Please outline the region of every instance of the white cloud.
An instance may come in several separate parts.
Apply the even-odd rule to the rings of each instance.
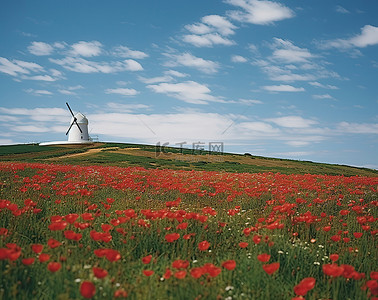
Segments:
[[[309,119],[305,119],[299,116],[285,116],[287,117],[283,117],[264,119],[267,121],[272,122],[278,125],[278,126],[290,128],[306,128],[311,127],[309,126],[319,123],[317,122]]]
[[[232,11],[228,12],[228,15],[232,18],[238,21],[260,25],[268,25],[278,21],[291,18],[295,16],[294,12],[289,8],[277,2],[270,1],[248,0],[226,0],[225,2],[232,5],[237,6],[244,10]]]
[[[54,47],[61,50],[65,48],[66,48],[67,44],[64,42],[56,42],[53,44],[53,48]]]
[[[4,57],[0,57],[0,72],[2,72],[12,76],[18,76],[21,74],[30,74],[31,72],[42,71],[43,71],[43,67],[35,63],[22,61],[18,60],[13,60],[13,62],[12,62],[5,58]]]
[[[197,23],[190,25],[186,25],[185,28],[193,34],[183,35],[183,41],[191,44],[197,47],[211,47],[215,45],[225,45],[227,46],[235,44],[235,42],[225,37],[226,36],[234,34],[234,30],[237,27],[234,25],[223,16],[215,15],[208,15],[201,19],[202,23]]]
[[[185,28],[189,31],[194,34],[200,35],[205,34],[212,32],[212,29],[208,26],[202,23],[197,23],[195,24],[185,25]]]
[[[58,91],[63,94],[68,95],[77,95],[76,91],[75,93],[74,91],[82,89],[84,89],[84,87],[80,85],[76,85],[78,86],[72,86],[65,88],[59,89]]]
[[[217,72],[219,67],[218,63],[210,60],[206,60],[195,56],[190,53],[186,52],[187,53],[179,54],[166,54],[164,55],[171,59],[167,62],[164,64],[169,67],[183,66],[188,67],[194,68],[204,73],[208,74],[212,74]]]
[[[218,32],[223,35],[231,35],[235,33],[234,30],[237,27],[234,25],[224,17],[217,15],[209,15],[207,16],[206,16],[201,19],[203,23],[213,27],[216,32]]]
[[[10,139],[0,139],[0,145],[9,145],[14,144],[14,141]]]
[[[36,108],[32,109],[20,108],[10,108],[0,107],[0,112],[5,114],[12,115],[34,116],[46,115],[50,115],[54,116],[54,117],[63,115],[67,113],[68,112],[64,109],[60,108]]]
[[[173,76],[177,77],[182,78],[189,76],[190,75],[180,72],[179,72],[175,70],[170,70],[163,72],[167,75]]]
[[[185,35],[182,40],[193,45],[197,47],[211,47],[215,45],[231,45],[235,44],[235,42],[226,38],[225,38],[220,35],[216,33],[210,33],[212,34],[198,35]]]
[[[134,96],[140,93],[138,91],[134,89],[124,88],[116,88],[114,89],[106,89],[105,92],[107,94],[117,94],[125,96]]]
[[[344,122],[340,122],[337,126],[337,130],[341,132],[347,133],[364,134],[378,134],[378,124],[366,123],[356,123]]]
[[[129,59],[124,61],[123,60],[123,64],[125,68],[125,70],[132,71],[142,71],[143,69],[142,65],[136,61],[131,59]]]
[[[270,80],[277,81],[283,81],[287,82],[296,81],[305,81],[314,80],[319,77],[327,77],[328,74],[325,73],[324,76],[322,73],[318,72],[298,74],[299,73],[293,73],[289,65],[284,66],[286,67],[280,67],[282,66],[272,64],[268,61],[262,61],[261,60],[253,62],[253,65],[259,66],[263,72],[267,74]]]
[[[251,99],[240,99],[236,101],[233,102],[245,105],[250,105],[263,104],[263,102],[259,100]]]
[[[74,56],[78,56],[91,57],[100,55],[102,52],[102,45],[99,41],[95,41],[89,42],[81,41],[72,45],[71,46],[70,54]]]
[[[257,132],[265,134],[279,134],[280,132],[280,130],[267,123],[261,122],[242,122],[236,126],[236,129],[239,130],[244,131],[244,130],[248,132],[248,131]]]
[[[184,101],[188,103],[199,104],[207,104],[209,101],[222,102],[224,101],[211,95],[211,90],[205,85],[192,81],[187,81],[182,83],[161,83],[157,85],[148,85],[147,87],[157,93],[165,94],[171,97]]]
[[[262,88],[267,91],[274,92],[302,92],[306,90],[303,87],[297,88],[290,85],[273,85],[271,86],[263,86]]]
[[[58,92],[65,95],[76,95],[76,93],[72,91],[68,90],[60,89],[58,89]]]
[[[133,112],[137,110],[146,109],[148,109],[150,106],[143,104],[123,104],[111,102],[109,103],[107,103],[105,108],[110,110],[111,111],[116,111],[122,113],[129,113]]]
[[[343,7],[339,5],[337,5],[335,9],[336,11],[336,12],[344,14],[349,14],[350,12],[346,9]]]
[[[319,44],[320,48],[326,49],[335,48],[342,49],[346,49],[355,47],[360,48],[364,48],[368,46],[377,45],[378,43],[378,27],[370,25],[366,25],[361,28],[361,34],[355,36],[348,39],[338,39],[334,40],[324,41]]]
[[[234,62],[239,63],[243,63],[247,62],[247,59],[245,57],[238,55],[234,55],[231,57],[231,61]]]
[[[125,46],[117,46],[119,47],[115,47],[112,54],[120,57],[138,59],[143,59],[149,56],[149,55],[144,52],[135,50],[131,50],[131,49]]]
[[[39,72],[44,71],[44,68],[41,66],[37,64],[32,62],[27,62],[18,60],[14,60],[12,61],[21,67],[24,68],[33,72]]]
[[[34,80],[41,81],[52,82],[57,80],[57,78],[55,78],[49,75],[37,75],[33,76],[22,76],[21,79]]]
[[[147,78],[140,76],[137,78],[144,83],[149,84],[153,84],[161,82],[169,82],[173,80],[173,77],[166,75],[167,76],[162,76],[150,78]]]
[[[49,55],[53,53],[54,49],[52,46],[46,43],[42,42],[32,42],[30,46],[28,46],[28,51],[32,54],[39,56]]]
[[[287,145],[295,147],[300,147],[307,146],[312,143],[308,142],[310,141],[289,141],[285,143],[287,144]]]
[[[25,90],[26,92],[31,94],[34,95],[38,96],[43,95],[52,95],[53,93],[49,91],[45,90],[40,90],[29,89]]]
[[[68,70],[81,73],[115,73],[125,71],[140,71],[144,69],[139,63],[135,61],[130,59],[122,61],[102,62],[89,61],[82,58],[68,57],[61,59],[49,59],[50,61],[59,65]]]
[[[16,126],[12,126],[12,131],[21,132],[41,133],[48,132],[50,131],[50,128],[46,126],[42,127],[43,126],[27,125],[14,125]]]
[[[315,99],[333,99],[335,98],[328,94],[323,94],[321,95],[313,95],[312,97]]]
[[[310,85],[321,88],[335,90],[340,89],[336,86],[330,85],[325,85],[318,82],[309,82]]]
[[[284,82],[307,81],[313,81],[323,78],[341,78],[336,72],[328,70],[325,66],[327,63],[323,62],[318,63],[314,60],[319,57],[311,53],[308,49],[299,47],[295,45],[290,41],[277,38],[273,38],[273,43],[267,45],[272,49],[272,55],[267,57],[269,59],[257,59],[252,62],[252,65],[258,66],[263,72],[267,74],[270,80]]]
[[[314,57],[307,49],[305,49],[296,46],[290,41],[277,38],[274,38],[274,42],[273,46],[274,50],[273,52],[272,59],[284,62],[285,63],[304,63],[310,61],[308,60]]]

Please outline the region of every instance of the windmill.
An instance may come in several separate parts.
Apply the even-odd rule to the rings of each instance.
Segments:
[[[68,141],[62,141],[48,142],[40,143],[41,146],[54,145],[85,144],[89,144],[93,143],[92,139],[89,137],[88,130],[88,119],[83,114],[79,112],[74,114],[71,108],[67,102],[66,103],[71,115],[71,119],[69,127],[66,133],[68,136]]]
[[[71,120],[70,125],[66,133],[67,136],[68,134],[68,142],[72,142],[77,143],[92,141],[91,140],[88,134],[88,120],[83,114],[79,112],[75,114],[73,112],[68,103],[66,101],[66,104],[72,116]]]

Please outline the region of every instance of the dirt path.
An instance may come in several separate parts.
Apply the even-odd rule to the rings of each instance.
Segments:
[[[92,154],[95,154],[100,152],[104,150],[104,149],[109,150],[116,150],[120,148],[118,147],[113,147],[109,148],[101,148],[89,149],[86,151],[81,153],[77,153],[64,155],[59,157],[51,158],[49,160],[63,159],[76,157],[85,156]]]

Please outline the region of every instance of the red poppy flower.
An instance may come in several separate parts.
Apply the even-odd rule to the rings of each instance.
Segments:
[[[324,274],[325,274],[332,277],[338,277],[342,275],[344,271],[344,268],[333,263],[334,264],[326,264],[322,266],[322,267]]]
[[[203,269],[199,267],[196,267],[190,270],[190,274],[193,278],[197,279],[201,277],[204,273]]]
[[[248,247],[249,244],[246,242],[240,242],[239,245],[240,248],[244,248]]]
[[[167,242],[173,242],[179,239],[180,235],[181,234],[176,233],[173,233],[165,235],[165,238]]]
[[[148,255],[142,258],[142,263],[145,264],[149,264],[151,262],[152,256],[153,255]]]
[[[10,249],[4,248],[0,248],[0,260],[4,260],[8,258],[8,254],[10,251]]]
[[[304,278],[299,284],[294,287],[294,291],[296,295],[305,296],[309,290],[313,289],[315,285],[316,279],[312,277],[306,277],[308,278]]]
[[[48,227],[51,231],[55,231],[64,230],[68,224],[66,221],[59,221],[51,223]]]
[[[210,247],[210,243],[207,241],[205,240],[201,242],[198,245],[198,249],[201,251],[205,251]]]
[[[181,270],[176,272],[175,272],[174,276],[178,279],[182,279],[186,277],[186,272],[187,274],[186,270]]]
[[[214,277],[218,276],[221,272],[221,268],[217,267],[214,265],[210,263],[206,263],[202,268],[206,274],[207,273],[208,273],[210,277]]]
[[[183,222],[183,223],[178,224],[176,228],[177,229],[186,229],[188,227],[188,223],[187,222]]]
[[[226,268],[228,270],[234,270],[236,266],[236,264],[235,260],[228,260],[222,263],[222,267]]]
[[[121,259],[121,257],[120,253],[116,250],[112,249],[102,248],[103,249],[98,249],[94,250],[94,254],[99,257],[105,257],[110,261],[112,262],[117,261],[120,259]]]
[[[188,267],[189,265],[189,261],[185,260],[183,260],[177,259],[179,260],[175,260],[172,264],[172,268],[180,269],[184,269]]]
[[[280,265],[281,264],[277,262],[273,262],[275,263],[267,264],[262,266],[265,272],[270,275],[277,271],[279,269]]]
[[[128,295],[126,291],[122,289],[119,289],[115,291],[114,294],[114,298],[120,298],[118,297],[126,298]]]
[[[71,213],[73,214],[69,214],[64,217],[64,218],[68,223],[72,224],[78,219],[79,215],[75,213]]]
[[[370,273],[370,278],[376,280],[378,280],[378,272],[374,271],[373,271],[371,272]]]
[[[270,259],[271,255],[264,253],[263,254],[259,254],[257,257],[257,259],[261,262],[268,262]]]
[[[41,253],[38,258],[41,263],[48,261],[50,259],[50,255],[46,253]]]
[[[53,249],[59,247],[61,244],[62,246],[62,243],[52,238],[50,238],[47,243],[51,249]]]
[[[25,265],[30,265],[34,263],[35,259],[34,257],[30,258],[26,258],[22,259],[22,263]]]
[[[163,276],[164,279],[169,279],[171,277],[172,273],[172,271],[168,268],[166,268],[166,270]]]
[[[92,268],[92,269],[95,276],[96,277],[100,279],[106,277],[108,274],[109,273],[105,270],[101,268],[95,267]]]
[[[88,281],[83,281],[80,286],[80,291],[81,295],[85,298],[92,298],[95,294],[96,290],[95,286],[92,282]]]
[[[331,259],[334,263],[335,262],[339,259],[339,255],[337,254],[330,254],[329,259],[330,257],[330,261]]]
[[[56,272],[61,268],[61,264],[58,262],[52,262],[48,263],[47,267],[50,272]]]
[[[41,244],[35,244],[31,245],[32,251],[37,254],[38,254],[42,252],[44,246]]]
[[[188,240],[193,236],[195,236],[195,233],[191,233],[189,234],[185,234],[183,237],[183,239]]]
[[[335,235],[331,237],[331,240],[335,242],[337,242],[341,240],[341,236],[339,235]]]
[[[94,220],[93,214],[91,213],[83,213],[82,215],[81,213],[81,218],[86,221],[89,221]]]
[[[116,250],[112,249],[106,249],[105,256],[109,261],[113,262],[118,261],[118,260],[122,258],[121,257],[120,253]]]
[[[8,229],[3,227],[4,228],[0,228],[0,237],[2,235],[6,236],[8,233]]]
[[[113,227],[112,225],[108,224],[103,224],[102,223],[101,228],[104,232],[109,232]]]
[[[361,232],[354,232],[353,234],[356,239],[357,237],[357,239],[362,237],[363,233]]]
[[[9,245],[11,244],[7,244],[8,250],[7,258],[12,261],[14,261],[16,260],[20,257],[21,253],[21,248],[18,246],[14,244],[15,246],[16,247],[10,246]]]
[[[261,241],[261,236],[259,235],[254,235],[253,237],[253,241],[255,244],[259,244]]]
[[[143,274],[148,277],[154,274],[154,271],[152,270],[143,270]]]

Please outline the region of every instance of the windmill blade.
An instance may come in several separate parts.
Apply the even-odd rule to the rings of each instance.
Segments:
[[[73,122],[77,125],[77,126],[81,133],[83,133],[82,130],[78,124],[76,120],[77,120],[75,117]]]
[[[72,122],[69,128],[66,133],[67,136],[72,127],[74,123],[75,122]]]
[[[75,118],[73,113],[67,101],[66,104],[72,116]]]
[[[67,135],[74,123],[76,124],[80,132],[83,133],[81,128],[80,127],[77,122],[77,118],[75,116],[68,103],[67,101],[66,104],[71,114],[74,119],[69,128],[66,134]]]

